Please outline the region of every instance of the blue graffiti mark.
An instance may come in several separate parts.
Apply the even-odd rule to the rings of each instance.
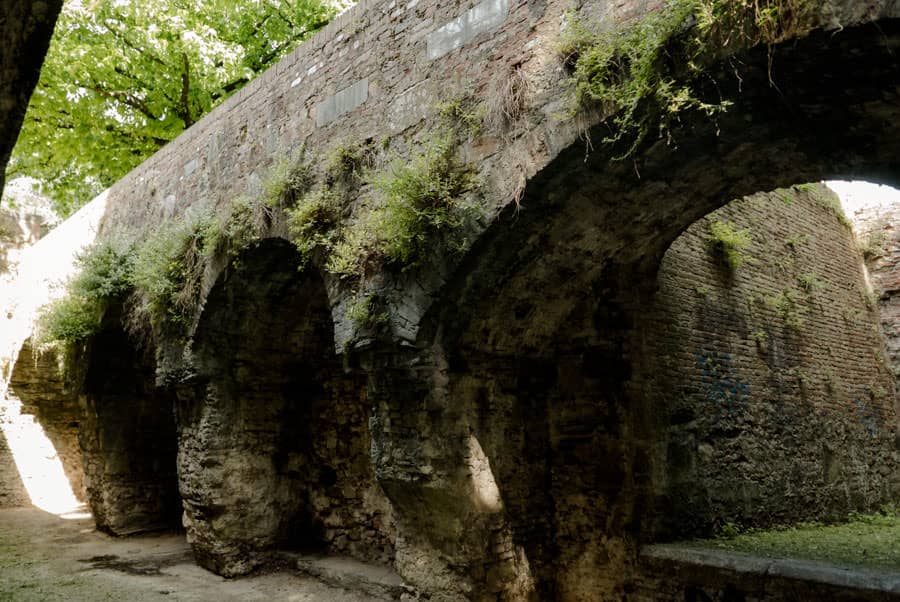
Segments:
[[[865,402],[858,398],[854,398],[853,402],[856,409],[857,418],[866,430],[867,434],[871,437],[877,437],[877,422],[868,403]]]
[[[730,414],[738,413],[750,399],[750,386],[741,380],[737,371],[732,365],[732,354],[714,351],[702,350],[695,355],[697,367],[701,369],[701,391],[706,401],[723,409]]]

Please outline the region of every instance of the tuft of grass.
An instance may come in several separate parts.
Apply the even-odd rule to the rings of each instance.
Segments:
[[[517,64],[508,71],[491,80],[486,96],[486,109],[483,122],[487,131],[499,134],[508,131],[524,114],[531,85],[522,67]]]
[[[445,135],[432,140],[421,153],[408,162],[396,162],[387,171],[377,175],[371,183],[384,199],[384,204],[376,210],[372,218],[376,233],[377,247],[389,264],[400,266],[405,270],[418,266],[434,247],[435,240],[439,239],[452,249],[459,249],[464,242],[458,235],[471,220],[476,218],[477,209],[474,204],[465,202],[464,195],[477,186],[473,168],[459,160],[456,150],[457,144],[453,136]]]
[[[821,290],[827,288],[827,282],[819,278],[817,274],[812,272],[807,272],[799,275],[797,279],[799,287],[808,294],[812,294]]]
[[[262,200],[240,197],[229,205],[227,213],[223,216],[215,216],[202,226],[202,255],[207,261],[217,254],[222,254],[232,262],[236,261],[241,253],[258,242],[272,225],[274,218],[274,210],[266,205]]]
[[[374,219],[374,214],[369,214],[362,217],[356,222],[343,229],[339,238],[332,248],[325,265],[325,269],[330,273],[344,280],[351,280],[360,278],[370,274],[383,262],[383,254],[379,247],[376,230],[377,226],[373,225]]]
[[[288,213],[288,225],[291,238],[301,257],[301,267],[305,267],[316,250],[331,251],[337,239],[341,215],[341,200],[336,192],[331,189],[321,188],[304,195]]]
[[[146,317],[155,329],[171,326],[183,331],[190,325],[198,307],[202,281],[210,255],[222,245],[221,221],[209,213],[200,213],[192,219],[181,222],[173,222],[164,226],[138,249],[134,264],[133,280],[142,301],[134,305],[134,312],[129,320],[135,326]]]
[[[708,228],[707,241],[711,252],[720,257],[723,265],[732,273],[744,263],[750,260],[746,255],[745,250],[753,242],[749,229],[736,230],[732,223],[713,219],[709,223]]]
[[[785,239],[785,243],[792,251],[796,252],[803,246],[807,245],[809,241],[809,235],[805,234],[797,234],[789,237]]]
[[[458,134],[465,134],[470,138],[476,138],[481,135],[486,115],[488,110],[482,105],[476,104],[469,95],[459,95],[446,101],[439,103],[435,106],[441,126],[445,129]]]
[[[858,247],[864,259],[868,261],[884,255],[887,251],[888,237],[884,229],[870,231],[859,238]]]
[[[427,256],[437,248],[459,250],[465,245],[466,228],[481,214],[476,204],[465,201],[466,194],[477,187],[474,169],[460,160],[458,153],[458,133],[446,128],[443,134],[430,140],[420,152],[407,161],[399,159],[379,171],[373,172],[364,167],[362,184],[368,186],[376,195],[378,203],[372,210],[357,217],[356,221],[345,225],[340,220],[348,195],[335,184],[341,180],[337,177],[327,178],[324,185],[302,199],[290,213],[289,223],[293,241],[306,261],[318,250],[324,252],[324,268],[341,279],[359,279],[371,274],[378,266],[387,265],[403,271],[421,266]],[[353,156],[343,152],[329,165],[344,165],[356,170],[359,164]]]
[[[270,168],[263,185],[263,206],[270,208],[281,208],[286,209],[292,207],[298,199],[309,190],[314,180],[314,175],[311,166],[305,161],[305,152],[303,148],[281,158]]]
[[[887,505],[878,512],[870,514],[852,514],[847,522],[842,524],[801,523],[794,526],[762,531],[753,530],[725,535],[706,543],[719,548],[778,558],[795,558],[825,561],[844,565],[895,568],[900,566],[900,506]]]
[[[799,331],[805,323],[805,316],[807,309],[802,302],[802,296],[798,290],[789,288],[774,296],[766,297],[765,302],[768,307],[773,310],[781,317],[786,327],[796,331]]]
[[[350,143],[336,145],[328,154],[325,161],[324,174],[325,186],[331,189],[340,186],[346,189],[358,187],[364,179],[367,169],[371,167],[373,160],[371,147]]]
[[[794,186],[794,190],[807,195],[818,204],[830,212],[847,229],[852,230],[852,223],[847,217],[842,208],[839,197],[822,183],[808,183]]]
[[[347,264],[349,242],[347,233],[341,222],[344,209],[361,187],[373,163],[371,147],[345,143],[335,146],[328,154],[322,170],[322,183],[317,186],[313,183],[308,191],[299,197],[295,205],[287,212],[290,237],[301,256],[301,268],[305,267],[317,251],[327,254],[326,269],[343,277],[355,271]],[[331,256],[337,248],[342,254],[339,268]]]

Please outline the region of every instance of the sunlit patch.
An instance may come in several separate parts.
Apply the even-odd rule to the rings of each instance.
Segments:
[[[45,511],[59,515],[65,518],[85,518],[85,507],[75,496],[63,469],[61,461],[55,449],[40,424],[36,422],[33,416],[21,413],[21,404],[16,400],[7,399],[2,401],[5,409],[0,416],[0,426],[6,439],[21,479],[33,505]]]
[[[479,442],[474,436],[469,436],[469,466],[471,473],[473,489],[473,500],[481,509],[493,512],[501,510],[503,506],[501,496],[488,460]]]
[[[0,428],[7,441],[22,482],[33,504],[40,509],[71,519],[86,517],[85,508],[74,495],[55,448],[33,416],[22,414],[20,401],[6,395],[13,366],[26,340],[31,336],[39,308],[63,294],[64,284],[74,271],[76,254],[94,241],[100,219],[105,213],[107,193],[103,193],[39,241],[22,252],[17,275],[0,283],[0,317],[4,320],[0,332]]]
[[[900,202],[900,191],[891,187],[862,181],[828,181],[824,183],[839,196],[847,217],[852,220],[859,211],[885,209]]]

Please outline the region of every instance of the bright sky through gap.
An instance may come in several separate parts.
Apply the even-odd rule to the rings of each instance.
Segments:
[[[900,190],[895,189],[888,186],[859,181],[825,181],[826,185],[839,195],[845,214],[852,220],[855,213],[860,210],[885,208],[893,204],[900,203]]]

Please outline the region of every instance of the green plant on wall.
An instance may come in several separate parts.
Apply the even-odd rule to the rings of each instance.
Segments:
[[[44,313],[46,340],[81,342],[97,333],[109,299],[129,295],[123,320],[125,328],[135,335],[179,338],[188,335],[199,310],[205,279],[211,275],[210,268],[234,263],[265,236],[274,235],[284,222],[305,266],[319,251],[323,269],[341,278],[358,279],[384,266],[402,271],[419,266],[437,248],[454,251],[466,246],[467,227],[482,214],[476,203],[465,200],[478,186],[473,167],[459,157],[460,134],[466,131],[465,115],[454,109],[439,118],[441,134],[432,137],[406,161],[399,159],[377,170],[371,144],[337,144],[316,170],[299,151],[276,163],[267,174],[261,196],[238,198],[214,211],[201,209],[177,221],[168,222],[137,242],[117,251],[105,242],[83,258],[80,275],[71,283],[68,295]],[[382,319],[375,296],[361,299],[349,309],[354,322],[371,326]],[[349,207],[363,193],[369,194],[353,214]],[[456,126],[447,126],[447,120],[458,120]]]
[[[353,237],[342,224],[343,213],[353,198],[358,193],[373,162],[372,148],[349,143],[344,143],[333,147],[327,155],[321,170],[322,175],[317,185],[315,176],[310,179],[305,191],[298,198],[294,206],[288,209],[287,214],[290,237],[301,256],[301,268],[307,265],[317,250],[329,257],[325,264],[328,271],[342,275],[353,272],[352,268],[343,266],[338,269],[331,269],[335,264],[330,259],[338,248],[345,249],[348,245],[348,239]]]
[[[852,230],[852,224],[845,214],[841,205],[839,197],[832,191],[823,185],[815,183],[807,183],[798,185],[793,187],[797,192],[807,194],[814,201],[830,213],[845,227]]]
[[[389,314],[384,307],[385,302],[381,295],[376,294],[362,295],[364,296],[356,295],[348,307],[347,312],[347,317],[353,324],[357,331],[368,330],[373,330],[388,322],[389,318]]]
[[[141,302],[135,306],[134,322],[139,322],[146,316],[154,327],[169,325],[185,327],[196,309],[208,251],[219,246],[215,217],[205,214],[187,222],[171,223],[160,229],[156,235],[151,237],[138,249],[134,267],[133,281],[141,296]]]
[[[131,274],[134,261],[134,250],[132,246],[120,241],[104,241],[91,246],[76,258],[78,272],[68,283],[65,296],[43,309],[37,326],[39,343],[45,346],[55,343],[77,343],[88,339],[99,331],[103,315],[109,302],[122,297],[131,288]]]
[[[722,264],[731,274],[744,263],[753,260],[747,256],[746,251],[752,242],[752,238],[749,229],[736,229],[732,223],[715,219],[709,222],[707,235],[706,239],[710,250],[713,254],[720,258]]]
[[[873,230],[859,237],[858,247],[865,260],[870,260],[880,256],[884,255],[887,249],[888,237],[884,229],[880,230]]]
[[[53,349],[60,352],[61,367],[63,372],[69,371],[75,347],[89,339],[100,331],[104,315],[110,303],[123,298],[132,286],[131,277],[135,255],[133,246],[120,240],[106,240],[90,246],[76,258],[78,272],[67,284],[66,295],[41,309],[37,322],[36,333],[37,349],[44,351]]]
[[[429,142],[421,153],[415,156],[408,162],[396,162],[383,173],[376,175],[372,183],[383,199],[383,205],[376,210],[372,222],[377,232],[377,247],[389,264],[400,266],[404,270],[418,266],[431,249],[438,238],[452,249],[459,249],[464,241],[456,236],[468,222],[478,217],[479,213],[475,204],[465,202],[464,194],[476,186],[473,170],[457,157],[457,144],[452,135],[444,135]]]
[[[481,135],[485,120],[489,113],[489,108],[482,104],[476,103],[469,94],[460,94],[448,100],[438,103],[435,107],[441,128],[446,134],[452,131],[459,135],[464,135],[470,138],[476,138]]]
[[[243,251],[257,243],[266,224],[267,209],[263,200],[252,201],[242,198],[234,201],[223,215],[202,211],[182,221],[165,224],[139,243],[105,240],[96,243],[78,258],[77,275],[70,281],[65,297],[42,310],[39,322],[39,336],[44,345],[81,343],[98,333],[105,310],[111,301],[129,299],[123,319],[125,328],[134,334],[147,334],[148,327],[183,333],[195,317],[200,297],[202,280],[208,266],[218,257],[232,264]]]
[[[454,251],[465,245],[466,226],[481,216],[476,204],[465,201],[466,194],[478,186],[472,167],[460,160],[458,151],[460,131],[468,131],[461,101],[457,101],[443,108],[439,117],[441,133],[427,140],[419,151],[407,160],[396,159],[380,170],[373,169],[372,149],[349,145],[338,146],[330,153],[323,172],[322,182],[299,200],[289,214],[291,237],[306,264],[316,251],[323,253],[323,264],[326,271],[343,279],[359,279],[383,264],[403,271],[420,266],[425,257],[437,247]],[[343,221],[344,210],[363,189],[373,196],[364,204],[373,208],[359,212],[351,221]],[[446,125],[448,121],[458,120],[459,129]]]
[[[629,27],[608,29],[571,18],[559,50],[572,76],[571,106],[574,113],[590,106],[599,106],[612,116],[608,121],[612,132],[604,142],[631,141],[623,156],[630,155],[645,138],[655,130],[662,136],[668,135],[674,123],[690,112],[698,112],[712,118],[727,110],[732,102],[721,98],[708,101],[700,91],[701,83],[709,81],[708,66],[737,49],[775,43],[807,31],[811,12],[808,0],[669,0],[663,9],[653,13]]]
[[[796,252],[800,250],[800,248],[808,244],[809,242],[809,234],[795,234],[785,239],[785,243],[792,251]]]
[[[311,167],[305,160],[305,149],[301,148],[278,159],[269,170],[264,180],[262,206],[272,209],[279,208],[287,209],[293,206],[298,198],[304,194],[312,185],[314,176]]]
[[[318,189],[303,196],[289,213],[288,218],[288,225],[291,238],[301,257],[301,266],[307,265],[316,249],[332,250],[336,237],[341,215],[340,207],[341,203],[337,194],[327,189]]]
[[[797,278],[798,284],[801,289],[808,294],[812,294],[827,288],[827,282],[823,280],[814,272],[801,273]]]
[[[764,299],[766,306],[775,311],[787,328],[796,331],[800,330],[805,323],[805,316],[807,309],[803,302],[803,295],[796,289],[790,288],[782,291],[776,295],[770,296]]]
[[[337,145],[328,152],[324,167],[324,184],[330,189],[341,190],[349,194],[358,189],[364,181],[366,175],[374,163],[375,152],[370,144],[358,144],[350,142],[346,142]]]

